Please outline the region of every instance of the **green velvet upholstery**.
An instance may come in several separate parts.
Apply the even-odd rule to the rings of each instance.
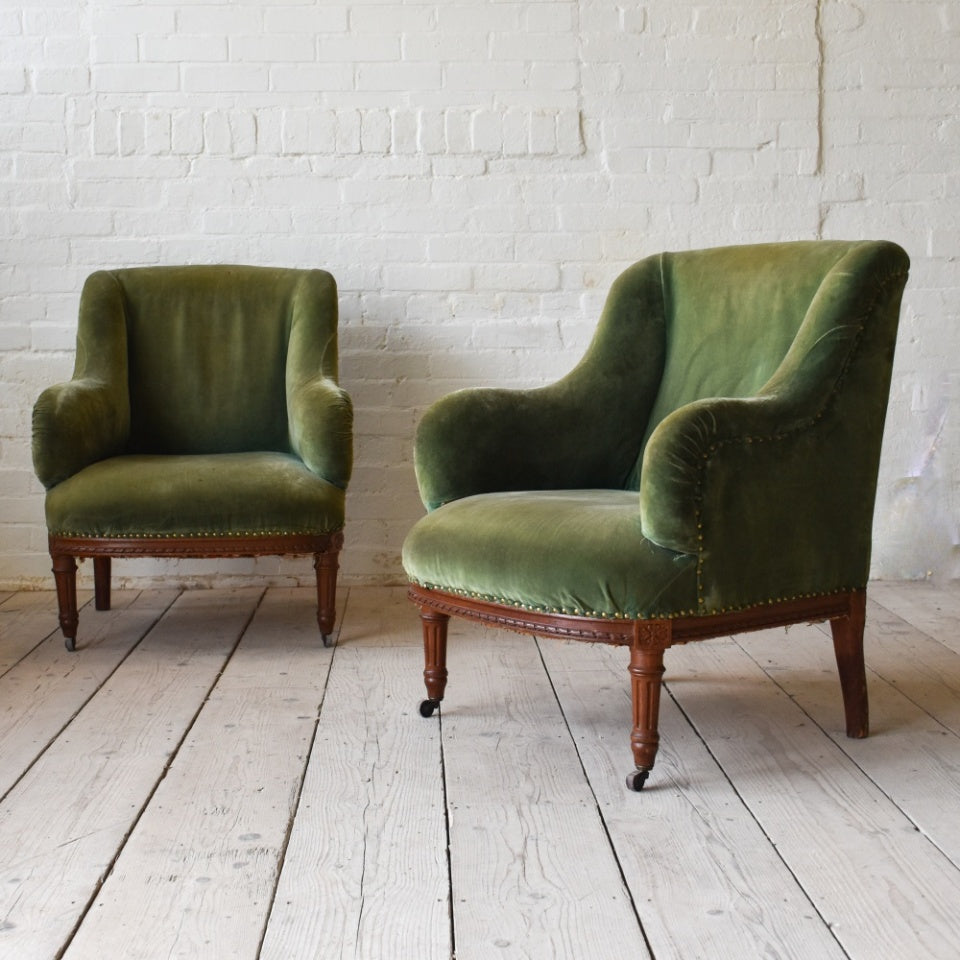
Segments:
[[[733,247],[653,256],[629,268],[613,284],[591,345],[577,367],[555,384],[535,390],[471,389],[452,394],[430,407],[419,425],[415,446],[416,477],[428,512],[409,533],[402,552],[409,580],[423,587],[529,610],[631,620],[701,616],[862,588],[868,578],[876,481],[900,304],[909,264],[905,252],[893,243],[813,241]]]
[[[337,384],[337,297],[334,279],[326,271],[230,266],[145,267],[95,273],[88,278],[81,295],[74,379],[45,390],[34,408],[33,453],[36,472],[47,490],[47,526],[52,536],[115,538],[161,536],[201,537],[332,533],[344,526],[344,495],[352,466],[352,410],[349,398]]]
[[[582,488],[624,489],[639,454],[641,441],[659,386],[665,356],[663,295],[658,262],[649,260],[629,268],[615,282],[608,296],[596,335],[580,363],[558,383],[532,390],[474,389],[454,393],[432,406],[419,423],[414,453],[421,498],[429,510],[470,495],[508,490]]]
[[[277,452],[261,451],[241,453],[184,455],[130,454],[98,461],[48,491],[46,509],[48,528],[61,536],[111,538],[130,537],[253,536],[332,533],[343,528],[345,491],[313,473],[297,456]]]
[[[408,574],[421,585],[547,613],[597,617],[634,618],[685,612],[696,589],[696,557],[659,547],[642,533],[635,491],[586,489],[500,492],[471,496],[441,507],[420,520],[408,537],[403,554]]]

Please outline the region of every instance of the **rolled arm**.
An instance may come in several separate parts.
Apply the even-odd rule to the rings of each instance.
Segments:
[[[32,448],[34,465],[38,478],[49,489],[90,464],[123,451],[129,439],[130,411],[127,383],[127,346],[123,295],[115,276],[108,271],[97,271],[86,279],[80,298],[75,363],[72,380],[52,386],[42,393],[34,406]]]
[[[288,396],[288,411],[291,446],[309,469],[341,489],[346,489],[352,472],[352,440],[353,410],[350,396],[331,379],[320,376],[305,381],[291,390]]]
[[[819,442],[815,432],[816,416],[812,413],[804,416],[777,397],[759,395],[748,398],[712,398],[685,405],[663,420],[651,436],[644,454],[640,488],[641,522],[645,536],[661,546],[685,553],[697,553],[702,545],[702,525],[705,503],[710,502],[718,484],[734,483],[742,488],[755,487],[758,496],[780,497],[781,493],[768,489],[772,479],[759,473],[763,458],[753,455],[763,444],[777,450],[783,464],[791,462],[791,453],[801,448],[813,455],[811,460],[800,458],[791,466],[812,482],[800,485],[812,499],[820,495],[821,484],[829,479],[823,475],[821,458],[829,451],[816,448]]]
[[[663,420],[650,436],[641,468],[640,513],[643,533],[659,545],[698,556],[699,609],[704,613],[778,600],[864,587],[869,573],[874,500],[901,296],[906,277],[906,255],[893,245],[876,244],[856,250],[823,284],[790,351],[768,383],[754,397],[705,399],[680,408]]]
[[[42,484],[49,489],[94,462],[121,453],[126,443],[129,430],[129,410],[121,401],[116,390],[103,381],[91,378],[78,378],[46,388],[38,399],[33,410],[32,452],[35,471]]]
[[[884,408],[874,413],[882,424],[876,432],[855,421],[841,401],[828,405],[820,416],[796,417],[790,407],[774,398],[760,396],[746,400],[706,401],[682,408],[660,425],[649,443],[641,477],[640,512],[643,534],[658,544],[697,557],[699,613],[708,614],[770,602],[863,588],[869,575],[873,510]]]
[[[419,423],[414,448],[416,474],[422,500],[428,510],[466,496],[497,491],[604,487],[616,485],[638,454],[636,434],[622,428],[628,414],[624,402],[608,401],[600,384],[595,389],[576,372],[551,386],[527,390],[477,388],[459,391],[441,399],[428,409]]]
[[[415,442],[415,466],[422,499],[428,510],[469,495],[499,491],[520,490],[622,487],[636,464],[643,433],[662,375],[664,352],[664,310],[659,258],[648,258],[622,272],[611,287],[596,332],[583,358],[565,377],[548,386],[526,390],[474,388],[453,393],[434,404],[420,421]]]
[[[850,524],[869,527],[896,337],[900,302],[909,263],[903,250],[891,243],[865,243],[854,248],[830,273],[814,298],[795,341],[772,377],[755,396],[746,398],[708,398],[680,408],[657,425],[644,451],[640,488],[642,524],[647,537],[662,545],[690,553],[702,548],[700,515],[706,507],[712,484],[733,483],[746,490],[754,486],[761,503],[794,495],[812,508],[854,498],[862,506],[847,518]],[[768,476],[756,472],[763,462],[773,473]],[[781,485],[778,491],[770,487],[776,477]],[[847,485],[838,487],[838,475]]]
[[[439,400],[428,409],[418,425],[414,447],[415,470],[422,499],[428,510],[447,502],[478,493],[507,489],[535,488],[542,483],[554,460],[548,427],[549,397],[541,391],[476,388],[458,391]]]

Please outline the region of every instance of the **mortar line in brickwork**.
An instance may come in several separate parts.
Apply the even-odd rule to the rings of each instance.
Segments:
[[[825,47],[822,18],[824,0],[815,0],[814,28],[817,47],[817,109],[816,122],[817,140],[815,170],[815,175],[822,175],[824,160],[823,124],[824,118],[824,75]]]
[[[583,120],[583,97],[584,59],[582,25],[582,14],[581,10],[582,0],[577,0],[573,7],[574,15],[574,27],[577,39],[577,67],[576,104],[578,123],[580,130],[581,142],[585,143],[582,130]]]

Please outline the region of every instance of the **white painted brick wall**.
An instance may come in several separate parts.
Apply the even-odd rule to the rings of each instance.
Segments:
[[[329,268],[340,284],[342,379],[356,401],[356,474],[350,490],[344,577],[353,581],[398,579],[402,537],[421,512],[412,471],[412,433],[425,406],[448,391],[471,384],[532,385],[558,377],[580,358],[613,277],[628,263],[662,249],[813,237],[884,237],[900,241],[912,256],[878,500],[873,573],[889,577],[960,577],[960,429],[957,422],[960,342],[960,173],[960,20],[955,1],[707,4],[685,0],[516,0],[512,2],[275,2],[219,3],[35,0],[0,7],[0,585],[50,584],[39,486],[30,468],[29,411],[42,386],[70,376],[79,287],[92,269],[158,263],[227,261]],[[309,563],[261,561],[120,564],[116,573],[137,579],[175,573],[188,582],[258,572],[283,580],[310,578]]]

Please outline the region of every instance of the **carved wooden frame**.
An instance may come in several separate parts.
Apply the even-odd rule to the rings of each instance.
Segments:
[[[541,613],[409,584],[408,597],[419,607],[423,633],[427,698],[420,706],[422,716],[431,716],[443,699],[448,675],[446,664],[447,628],[451,615],[488,625],[532,634],[629,646],[633,723],[630,739],[635,767],[626,780],[631,789],[640,791],[653,767],[659,744],[658,724],[660,691],[664,669],[664,652],[672,645],[755,630],[801,623],[830,621],[843,699],[847,736],[858,739],[868,736],[869,722],[863,646],[866,595],[864,590],[845,591],[825,596],[773,602],[738,611],[710,615],[644,620],[616,620]]]
[[[97,610],[109,610],[110,604],[111,558],[154,557],[183,558],[219,558],[313,554],[318,598],[317,618],[324,645],[329,645],[335,621],[336,580],[343,541],[343,532],[319,535],[301,534],[250,536],[227,536],[99,538],[50,535],[48,539],[58,598],[59,620],[68,650],[75,651],[78,620],[76,585],[77,558],[93,558],[94,572],[95,606]]]

